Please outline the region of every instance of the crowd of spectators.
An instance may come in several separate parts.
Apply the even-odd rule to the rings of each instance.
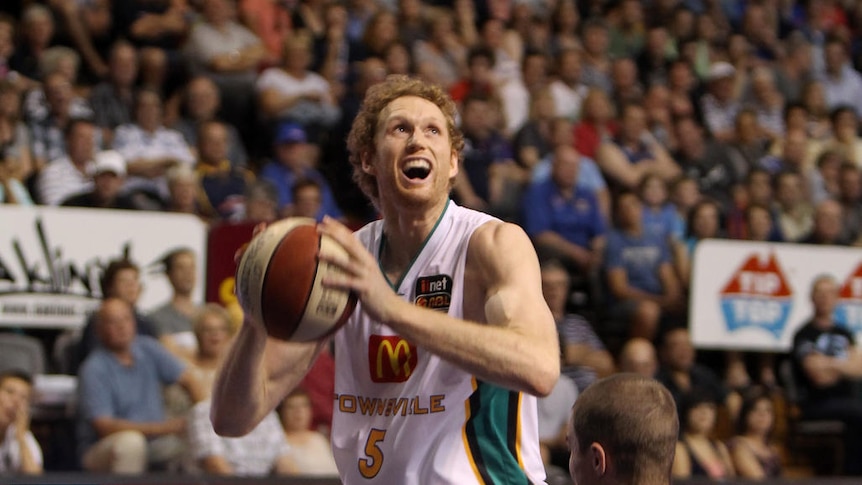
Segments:
[[[564,375],[576,384],[560,391],[572,396],[598,376],[624,369],[656,376],[674,391],[684,418],[676,473],[724,477],[736,472],[754,476],[770,475],[752,464],[752,454],[769,459],[763,423],[749,423],[749,414],[764,407],[746,392],[751,383],[775,388],[774,361],[765,357],[746,369],[744,356],[729,354],[711,369],[698,365],[685,328],[692,255],[699,240],[713,238],[862,246],[862,3],[850,0],[219,0],[24,0],[0,3],[0,202],[7,204],[86,207],[190,213],[211,224],[331,215],[358,227],[377,214],[352,181],[345,139],[366,88],[392,74],[410,74],[444,86],[457,104],[466,146],[451,197],[458,203],[521,225],[532,239],[544,266],[545,288],[561,334]],[[144,354],[151,363],[133,377],[152,386],[181,382],[191,391],[185,406],[199,450],[189,466],[215,473],[238,473],[244,443],[219,440],[198,416],[206,415],[206,370],[211,373],[230,328],[221,328],[218,309],[193,307],[195,254],[181,251],[164,261],[175,296],[151,315],[137,309],[139,270],[132,261],[118,261],[105,269],[103,307],[86,324],[72,370],[79,373],[83,409],[78,450],[86,469],[141,472],[153,465],[152,443],[185,429],[187,417],[135,401],[142,413],[124,416],[109,408],[110,392],[134,400],[122,384],[107,390],[113,362]],[[299,394],[282,407],[285,433],[266,430],[248,443],[262,442],[274,455],[245,473],[294,472],[304,466],[284,449],[320,446],[301,409],[312,402],[315,416],[321,413],[314,395]],[[718,405],[745,424],[729,447],[711,442],[711,407]],[[835,371],[814,384],[858,376]],[[862,413],[857,406],[846,419],[857,431]],[[332,471],[327,456],[311,468]],[[41,458],[33,453],[19,459],[34,465]],[[315,429],[326,435],[326,423],[315,418]],[[30,381],[9,378],[26,392]],[[561,443],[552,428],[547,443]],[[107,459],[126,449],[118,464]],[[120,431],[122,440],[105,440]]]

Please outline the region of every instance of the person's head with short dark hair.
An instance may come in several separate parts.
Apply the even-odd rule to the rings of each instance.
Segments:
[[[630,373],[621,373],[599,380],[588,387],[578,398],[573,406],[571,424],[567,437],[571,453],[569,465],[570,473],[578,485],[612,484],[669,484],[679,428],[679,422],[673,397],[665,387],[654,379]]]
[[[133,262],[124,258],[111,261],[105,269],[102,276],[100,283],[102,294],[104,299],[111,298],[118,298],[123,300],[132,306],[136,303],[141,291],[141,286],[139,281],[140,271],[139,267]]]
[[[29,406],[32,393],[33,383],[33,379],[31,374],[21,369],[14,368],[0,372],[0,435],[4,435],[9,426],[15,422],[22,407]]]
[[[698,387],[694,387],[680,397],[679,408],[679,417],[682,432],[697,435],[710,435],[716,423],[718,403],[717,396],[703,388]]]
[[[719,237],[723,231],[722,222],[722,211],[720,206],[715,200],[708,198],[703,198],[694,205],[689,212],[687,223],[687,231],[689,236],[698,239],[712,238]]]
[[[775,413],[774,404],[772,398],[767,390],[759,386],[756,386],[749,389],[744,392],[741,407],[735,425],[737,434],[744,435],[751,432],[768,438],[774,430],[775,420]]]
[[[309,178],[301,178],[296,181],[291,188],[293,203],[293,216],[315,218],[317,218],[322,206],[323,201],[321,185],[313,179]]]
[[[278,413],[282,426],[286,432],[293,432],[306,431],[311,428],[313,421],[313,413],[311,397],[307,391],[299,386],[287,395],[278,408]]]
[[[137,323],[131,306],[124,300],[114,297],[104,299],[96,315],[96,333],[102,346],[112,352],[125,352],[129,351],[137,334]]]
[[[678,326],[666,330],[661,337],[659,349],[659,357],[661,366],[674,371],[689,371],[695,363],[696,355],[695,347],[692,343],[688,328],[683,326]]]
[[[173,289],[177,294],[186,295],[191,295],[195,287],[197,279],[197,266],[196,253],[190,248],[186,247],[182,247],[170,251],[163,259],[165,273]]]

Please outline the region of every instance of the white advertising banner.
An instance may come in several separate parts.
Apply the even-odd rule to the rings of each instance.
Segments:
[[[775,243],[767,243],[726,240],[706,240],[697,245],[693,258],[689,319],[692,338],[696,346],[702,348],[752,350],[783,352],[790,350],[795,331],[811,318],[810,287],[815,278],[820,275],[831,275],[837,280],[841,289],[839,303],[835,313],[836,320],[862,338],[862,248]]]
[[[142,294],[138,304],[139,310],[146,312],[165,302],[173,294],[162,269],[161,261],[170,251],[182,247],[191,248],[198,256],[198,282],[195,298],[203,302],[203,275],[206,253],[206,225],[192,215],[153,212],[43,207],[0,206],[0,326],[61,328],[78,327],[85,321],[86,315],[97,307],[102,295],[99,281],[104,269],[111,260],[127,257],[141,268]]]

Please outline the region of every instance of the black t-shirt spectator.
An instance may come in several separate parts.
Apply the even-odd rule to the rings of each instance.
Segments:
[[[845,328],[834,325],[827,329],[816,328],[810,320],[796,332],[793,341],[792,355],[797,379],[800,385],[800,396],[803,400],[811,402],[820,401],[836,398],[846,398],[854,396],[854,388],[852,383],[846,379],[841,380],[833,386],[823,387],[814,386],[802,368],[802,362],[804,358],[814,352],[840,359],[846,356],[851,347],[855,345],[853,334]]]

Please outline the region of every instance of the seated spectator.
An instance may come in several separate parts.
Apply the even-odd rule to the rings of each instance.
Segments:
[[[807,172],[809,185],[808,190],[811,196],[811,200],[815,204],[827,198],[840,198],[840,174],[841,168],[845,163],[840,152],[832,150],[825,150],[816,158],[815,165]]]
[[[707,394],[710,401],[725,406],[733,419],[737,416],[741,405],[741,398],[738,393],[729,391],[712,369],[696,361],[696,352],[691,340],[688,329],[684,327],[677,327],[666,331],[660,340],[659,353],[660,366],[656,378],[665,385],[671,392],[678,406],[681,407],[684,395],[696,388],[698,392]]]
[[[184,418],[166,419],[162,390],[163,385],[179,383],[188,391],[193,401],[198,402],[202,396],[200,386],[186,366],[174,357],[154,339],[136,335],[133,310],[125,301],[115,298],[107,298],[99,309],[96,325],[101,345],[88,356],[80,370],[78,384],[78,428],[79,452],[83,468],[90,472],[129,474],[141,474],[156,466],[164,467],[180,458],[185,448],[181,435],[187,422]]]
[[[522,204],[524,225],[542,257],[560,259],[567,268],[586,274],[599,266],[605,233],[605,220],[595,194],[579,185],[581,156],[570,145],[560,145],[555,148],[551,175],[548,179],[530,184]]]
[[[496,98],[478,93],[472,93],[463,101],[462,118],[462,129],[465,140],[465,147],[462,152],[461,170],[457,174],[453,194],[461,205],[478,210],[482,210],[507,220],[514,220],[518,215],[518,206],[523,184],[529,179],[529,173],[515,162],[515,155],[512,147],[499,125],[501,114]]]
[[[84,119],[90,120],[92,113],[89,109],[73,110],[73,94],[71,82],[62,73],[53,73],[47,77],[43,85],[48,106],[47,112],[43,117],[36,119],[28,118],[28,127],[30,131],[34,171],[38,172],[49,162],[65,156],[71,148],[66,145],[66,135],[73,120]],[[91,130],[92,144],[98,147],[99,141],[97,130]]]
[[[46,205],[56,206],[70,196],[91,190],[93,186],[92,173],[96,146],[94,142],[95,127],[91,121],[83,119],[70,120],[66,128],[65,136],[68,155],[52,160],[38,175],[37,190],[39,202]]]
[[[107,150],[96,153],[92,169],[93,186],[91,190],[74,194],[64,199],[60,205],[70,207],[108,208],[113,209],[149,209],[160,202],[152,194],[131,192],[127,193],[122,193],[126,175],[125,161],[117,151]]]
[[[810,296],[814,314],[794,334],[791,355],[795,378],[800,389],[802,418],[815,419],[839,420],[845,422],[843,475],[862,475],[862,463],[859,459],[862,454],[862,403],[854,387],[862,378],[862,356],[853,333],[835,320],[835,310],[839,296],[839,284],[832,275],[821,275],[813,280]]]
[[[563,265],[554,259],[542,263],[541,271],[543,295],[556,322],[561,348],[561,372],[575,383],[580,393],[598,378],[605,377],[615,371],[613,359],[601,340],[596,334],[589,322],[580,315],[569,313],[566,308],[570,292],[570,277]]]
[[[414,44],[412,52],[418,74],[429,73],[431,79],[447,90],[453,88],[467,69],[469,53],[467,48],[458,36],[455,20],[451,12],[440,10],[427,18],[426,27],[428,34],[425,40],[420,40]]]
[[[765,66],[760,66],[753,69],[750,75],[749,93],[750,97],[746,104],[754,111],[756,118],[757,134],[769,140],[773,140],[782,136],[785,130],[784,116],[785,110],[785,99],[776,84],[775,72],[770,68]]]
[[[127,159],[127,169],[129,176],[126,185],[126,190],[145,190],[154,191],[164,198],[168,196],[167,183],[165,175],[169,168],[179,165],[194,165],[194,156],[180,133],[174,130],[166,128],[163,123],[163,102],[158,92],[150,89],[140,89],[135,100],[134,122],[117,127],[112,147]]]
[[[734,477],[735,472],[730,454],[724,443],[712,437],[717,420],[717,404],[710,393],[702,393],[696,388],[683,395],[679,413],[681,428],[681,436],[677,444],[672,470],[672,474],[675,479],[683,480],[693,478],[703,478],[719,481]]]
[[[299,124],[308,134],[309,139],[314,143],[323,141],[326,130],[333,128],[340,120],[340,109],[331,91],[330,83],[323,77],[309,69],[312,58],[312,40],[306,33],[297,33],[286,40],[281,66],[267,69],[257,79],[255,88],[257,93],[260,112],[270,121],[289,121]]]
[[[315,167],[312,148],[308,141],[305,130],[299,125],[294,123],[284,123],[278,129],[274,142],[274,150],[275,158],[264,166],[260,173],[261,178],[269,181],[276,187],[279,197],[279,212],[284,216],[291,212],[293,184],[300,178],[308,178],[317,181],[323,190],[323,203],[318,218],[327,215],[336,218],[342,218],[342,213],[336,202],[328,183],[324,176]]]
[[[253,122],[254,84],[258,68],[266,55],[266,50],[261,40],[252,32],[236,20],[236,2],[225,0],[203,0],[200,4],[201,20],[194,23],[184,46],[186,55],[192,65],[192,72],[210,77],[219,87],[224,102],[223,111],[226,120],[233,124],[244,127]]]
[[[690,116],[677,118],[674,124],[674,134],[677,141],[677,151],[673,154],[673,158],[679,165],[684,175],[697,181],[699,190],[702,194],[720,202],[722,206],[729,207],[731,203],[730,195],[732,186],[744,180],[744,173],[736,172],[727,149],[723,143],[711,138],[707,138],[702,127]]]
[[[204,222],[208,223],[217,217],[212,207],[207,204],[203,190],[200,184],[198,174],[189,165],[179,165],[168,170],[165,176],[167,181],[169,197],[164,203],[164,210],[171,212],[192,214],[198,217]]]
[[[809,138],[804,129],[798,128],[788,128],[780,144],[780,155],[764,155],[748,168],[760,167],[766,170],[772,175],[786,170],[796,171],[806,175],[811,169],[809,158],[812,152],[816,153],[815,142]],[[756,155],[756,147],[751,150],[751,156]]]
[[[580,117],[573,129],[576,150],[583,155],[592,159],[597,156],[598,150],[602,143],[611,139],[617,134],[618,126],[614,118],[613,107],[607,94],[599,88],[591,88],[584,97]]]
[[[30,182],[30,178],[36,169],[35,162],[32,156],[31,147],[31,138],[27,126],[22,120],[20,91],[9,81],[0,81],[0,149],[0,157],[11,161],[11,176],[23,183]],[[33,197],[28,194],[28,199]]]
[[[581,71],[582,53],[580,49],[572,47],[560,51],[556,56],[557,76],[549,83],[549,89],[555,108],[555,116],[565,118],[573,122],[583,117],[582,109],[590,89],[581,81]]]
[[[623,192],[615,197],[615,227],[609,231],[604,256],[604,266],[608,295],[606,306],[609,312],[609,317],[625,323],[630,337],[654,338],[658,332],[660,321],[679,314],[684,310],[684,300],[680,281],[673,267],[670,243],[666,239],[647,233],[643,226],[643,207],[637,195],[632,192]]]
[[[639,183],[638,192],[644,205],[643,222],[645,231],[652,234],[666,239],[674,243],[681,241],[685,233],[684,228],[686,224],[680,216],[675,206],[669,199],[667,183],[658,174],[646,173]]]
[[[31,376],[18,370],[7,370],[0,373],[0,457],[0,475],[34,475],[43,473],[43,458],[41,448],[30,429],[30,411],[32,388],[33,384]]]
[[[23,153],[19,149],[17,123],[11,118],[5,115],[0,107],[0,204],[15,204],[25,206],[33,206],[33,201],[25,184],[23,165],[24,161],[18,155],[29,156],[29,150]],[[0,84],[0,105],[6,104],[4,100],[9,97],[4,91],[4,87]],[[26,143],[26,127],[23,136]],[[11,96],[17,96],[13,92]]]
[[[838,151],[842,155],[844,159],[862,167],[862,137],[859,136],[859,116],[853,108],[845,105],[837,107],[830,113],[830,120],[832,128],[832,136],[823,142],[822,147],[823,150],[833,150]]]
[[[575,146],[573,130],[573,123],[564,118],[554,118],[551,122],[550,146],[549,151],[532,169],[532,184],[544,181],[550,178],[555,156],[556,147],[563,145],[571,147]],[[602,174],[595,161],[581,154],[578,169],[577,186],[595,194],[604,219],[609,219],[610,213],[610,195],[608,187]]]
[[[221,95],[215,83],[209,78],[205,76],[198,76],[191,79],[186,85],[183,100],[182,116],[172,128],[181,133],[189,146],[198,147],[198,136],[201,125],[206,122],[219,120],[218,114],[222,103]],[[228,157],[233,167],[246,167],[248,160],[248,154],[236,126],[230,123],[223,123],[228,132]]]
[[[215,303],[208,303],[196,311],[193,317],[191,325],[194,342],[194,351],[186,352],[181,356],[189,365],[189,370],[200,385],[202,395],[202,399],[210,399],[216,375],[224,356],[230,345],[234,333],[231,316],[225,308]],[[165,389],[165,398],[168,416],[185,416],[190,410],[194,404],[189,395],[182,387],[175,384]]]
[[[738,111],[735,117],[731,135],[726,144],[735,173],[744,179],[750,170],[759,165],[767,154],[767,141],[757,121],[757,115],[753,109],[743,108]],[[785,164],[782,159],[781,164]]]
[[[771,211],[768,207],[761,204],[754,203],[748,205],[745,210],[745,228],[746,240],[769,242],[781,242],[781,237],[777,230]]]
[[[579,394],[577,386],[572,380],[565,375],[561,375],[550,394],[537,400],[540,451],[549,483],[571,483],[570,478],[563,482],[556,477],[566,474],[563,469],[568,462],[568,449],[566,440],[567,430],[571,409]]]
[[[734,121],[740,108],[740,103],[735,88],[736,70],[732,64],[722,61],[712,63],[706,78],[707,91],[699,100],[705,126],[713,138],[721,142],[727,142],[733,139]]]
[[[555,105],[549,89],[543,89],[532,95],[530,114],[528,120],[517,132],[513,138],[513,148],[517,162],[521,166],[535,174],[534,170],[541,160],[548,156],[551,152],[553,144],[552,137]],[[568,120],[564,120],[568,123],[569,138],[571,138],[572,123]]]
[[[717,238],[724,237],[724,232],[721,208],[715,201],[705,198],[696,204],[691,208],[687,222],[686,221],[687,231],[685,237],[685,243],[688,255],[693,257],[696,246],[700,241],[711,238]]]
[[[293,474],[309,476],[326,476],[333,477],[338,475],[330,443],[326,435],[316,429],[312,429],[312,404],[309,396],[302,388],[297,388],[287,396],[278,408],[278,413],[283,433],[289,446],[294,467]]]
[[[189,248],[178,248],[168,253],[162,260],[164,267],[164,273],[167,278],[172,290],[171,298],[147,315],[155,327],[160,341],[166,348],[179,357],[191,357],[197,349],[197,344],[192,327],[192,319],[199,308],[192,298],[197,282],[197,258],[195,252]]]
[[[188,429],[190,451],[197,464],[205,474],[253,477],[262,477],[276,475],[295,474],[295,465],[291,448],[288,444],[279,424],[277,415],[272,411],[246,435],[235,438],[223,437],[216,434],[209,417],[210,413],[211,401],[205,400],[196,404],[191,410]]]
[[[110,262],[104,270],[100,281],[100,285],[103,299],[119,299],[127,303],[132,309],[136,324],[134,328],[140,334],[154,338],[158,335],[154,325],[149,318],[140,313],[136,308],[142,289],[140,281],[140,269],[136,264],[126,259],[118,259]],[[93,349],[99,346],[96,321],[98,316],[95,312],[88,317],[76,348],[72,372],[76,375],[79,367]]]
[[[199,128],[197,152],[198,158],[196,169],[204,198],[202,204],[209,207],[224,221],[236,221],[241,219],[245,211],[245,192],[248,186],[254,179],[253,173],[240,167],[233,166],[228,158],[229,134],[226,124],[215,120],[202,123]]]
[[[292,188],[293,200],[291,215],[295,217],[306,217],[314,219],[318,218],[322,204],[322,190],[320,184],[312,179],[298,179]]]
[[[838,196],[830,198],[839,202],[843,210],[843,219],[842,223],[843,227],[842,236],[854,241],[862,234],[862,168],[853,164],[848,162],[840,165],[838,175]],[[818,207],[823,201],[814,201],[815,207]]]
[[[648,129],[645,109],[639,104],[630,103],[623,106],[621,116],[620,129],[617,136],[603,142],[596,153],[596,160],[609,183],[631,189],[635,188],[647,173],[654,173],[667,182],[681,173],[679,167],[657,140],[653,138]]]
[[[848,246],[854,242],[855,237],[855,233],[852,228],[845,226],[846,221],[844,217],[842,204],[834,200],[828,199],[819,203],[814,210],[811,232],[807,235],[798,241],[803,244],[835,245],[842,246]]]
[[[814,211],[806,195],[802,175],[796,172],[786,171],[776,175],[774,179],[774,197],[777,204],[777,224],[784,240],[788,242],[797,242],[809,234],[813,226],[813,217]]]
[[[262,222],[271,223],[278,219],[278,195],[276,189],[269,181],[260,179],[256,181],[248,186],[245,195],[245,211],[244,220],[249,221]],[[322,193],[321,195],[321,204],[322,202]],[[299,184],[298,181],[295,186]]]
[[[827,39],[823,48],[823,72],[817,73],[824,87],[827,105],[830,110],[834,109],[840,106],[849,106],[858,116],[862,116],[862,99],[859,95],[862,90],[862,75],[849,63],[848,47],[844,40],[837,36],[832,36]],[[862,160],[854,160],[858,163]]]
[[[618,360],[619,362],[618,367],[620,372],[626,372],[638,374],[650,378],[655,378],[659,367],[658,360],[655,348],[651,341],[643,338],[632,338],[627,340],[620,351]]]
[[[782,477],[782,461],[779,449],[772,441],[772,436],[775,426],[775,406],[772,399],[767,392],[760,388],[752,388],[744,397],[737,422],[736,435],[729,442],[729,449],[735,470],[740,478],[758,480]]]
[[[687,230],[687,222],[689,211],[703,198],[696,180],[684,174],[671,181],[669,187],[670,199],[677,213],[677,217],[681,222],[681,229],[684,235]]]
[[[119,125],[132,123],[132,113],[135,94],[135,85],[138,75],[138,54],[133,45],[127,41],[121,40],[114,43],[110,50],[108,78],[104,81],[94,86],[90,94],[89,101],[94,113],[94,120],[97,126],[103,130],[103,139],[106,146],[110,146],[113,140],[113,132]]]
[[[51,45],[55,31],[55,25],[54,18],[49,8],[42,4],[32,3],[27,5],[21,14],[21,20],[19,38],[15,51],[9,60],[9,68],[29,81],[44,81],[39,70],[39,60],[43,53]]]

